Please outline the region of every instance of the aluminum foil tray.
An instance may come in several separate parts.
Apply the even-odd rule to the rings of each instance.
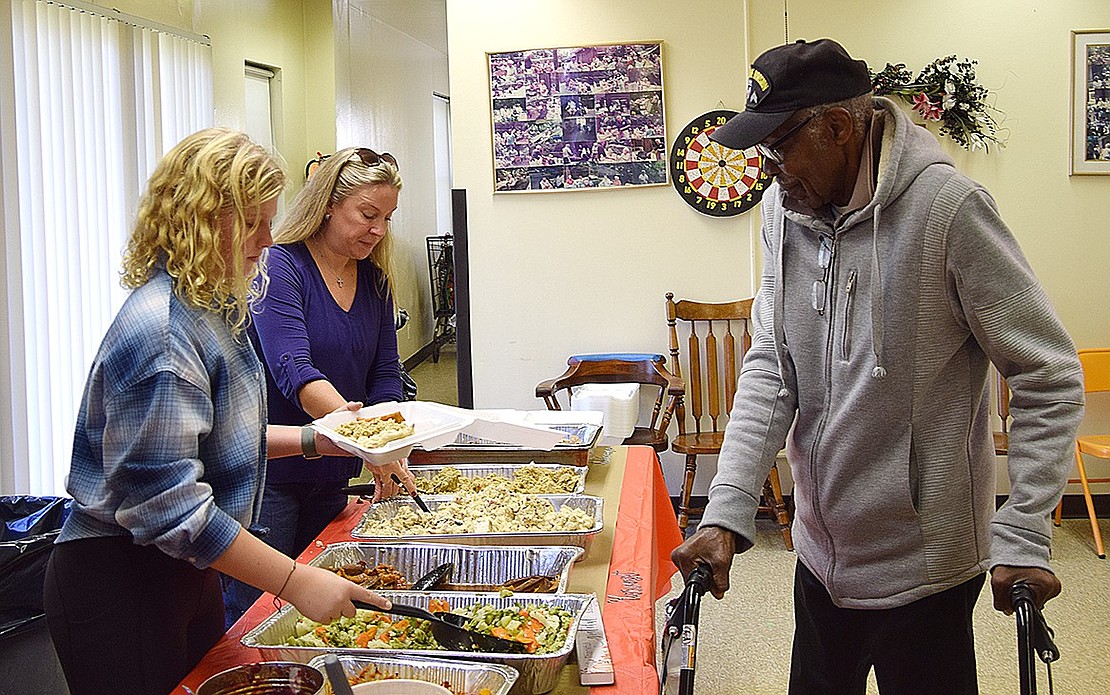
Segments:
[[[590,529],[581,531],[556,531],[500,533],[469,533],[418,535],[391,537],[371,534],[364,530],[368,516],[373,510],[382,509],[393,515],[400,506],[408,506],[417,509],[415,502],[409,498],[399,497],[369,505],[362,518],[352,532],[352,537],[381,542],[399,542],[420,541],[466,545],[557,546],[577,546],[584,550],[583,559],[588,553],[592,542],[603,528],[603,499],[595,496],[581,495],[566,495],[562,496],[545,496],[557,510],[566,505],[583,510],[594,518],[594,524]],[[447,504],[451,498],[440,497],[424,499],[430,510],[434,511],[441,505]]]
[[[400,656],[359,656],[342,654],[337,656],[337,660],[349,680],[368,669],[402,678],[422,680],[444,685],[456,695],[477,695],[481,689],[486,688],[494,695],[507,695],[518,678],[518,672],[514,669],[500,664],[456,661],[435,658]],[[307,663],[323,672],[325,656],[321,655],[313,658]],[[333,695],[330,684],[325,681],[324,695]]]
[[[560,442],[555,445],[555,449],[589,449],[593,447],[601,432],[602,426],[597,424],[589,423],[564,423],[542,422],[542,418],[538,418],[529,424],[563,432],[567,439],[576,438],[578,442],[570,441]],[[453,442],[441,448],[447,449],[462,448],[469,450],[478,449],[486,449],[499,451],[508,450],[521,450],[521,446],[478,437],[464,433],[459,433]]]
[[[565,593],[571,567],[576,559],[583,554],[582,548],[573,546],[542,546],[538,547],[449,545],[437,543],[414,543],[386,544],[357,542],[331,543],[308,564],[327,568],[363,561],[372,566],[381,563],[392,564],[411,582],[444,563],[450,562],[455,565],[451,582],[462,584],[500,585],[507,580],[535,575],[558,577],[555,593]]]
[[[395,602],[427,608],[431,599],[447,600],[453,608],[482,603],[499,608],[506,608],[518,605],[540,605],[561,607],[575,615],[565,642],[559,650],[550,654],[503,654],[472,652],[338,648],[289,646],[280,644],[293,635],[299,613],[288,603],[243,636],[241,642],[245,647],[259,649],[265,660],[291,660],[305,663],[330,651],[338,655],[359,656],[388,656],[397,657],[420,656],[500,664],[514,668],[519,674],[519,678],[509,692],[513,695],[535,695],[548,692],[557,685],[560,671],[573,651],[578,627],[584,610],[595,597],[590,594],[518,594],[506,598],[488,593],[456,592],[412,592],[382,591],[382,595]]]
[[[502,464],[491,463],[487,464],[427,465],[412,465],[409,469],[419,482],[420,478],[431,479],[445,468],[450,467],[458,469],[463,477],[474,478],[495,474],[511,479],[517,471],[527,466],[551,470],[569,469],[579,477],[575,489],[561,493],[550,493],[555,495],[582,494],[585,490],[586,477],[588,472],[588,467],[557,464]],[[458,493],[421,493],[423,499],[445,496],[452,496]]]

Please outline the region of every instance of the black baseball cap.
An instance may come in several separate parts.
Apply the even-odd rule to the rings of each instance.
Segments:
[[[745,110],[709,134],[710,139],[732,149],[746,149],[761,141],[799,109],[846,100],[873,91],[868,67],[864,61],[852,59],[840,44],[830,38],[810,42],[800,39],[796,43],[787,44],[768,50],[754,60],[749,75]]]

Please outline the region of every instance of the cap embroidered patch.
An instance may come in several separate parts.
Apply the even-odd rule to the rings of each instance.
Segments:
[[[747,103],[749,107],[756,106],[766,97],[770,90],[770,86],[765,76],[757,69],[753,67],[749,74]]]
[[[867,94],[872,91],[871,79],[866,63],[852,58],[840,44],[830,39],[821,39],[813,42],[799,41],[769,49],[753,61],[747,82],[746,109],[709,134],[711,140],[731,149],[742,150],[750,147],[771,134],[799,109],[837,102]]]

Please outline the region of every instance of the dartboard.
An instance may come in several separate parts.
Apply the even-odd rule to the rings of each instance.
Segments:
[[[714,110],[700,116],[687,125],[673,143],[670,155],[673,185],[683,199],[697,211],[710,216],[731,216],[744,212],[758,203],[764,190],[771,182],[763,169],[761,156],[754,147],[743,150],[730,149],[709,139],[708,135],[738,113],[730,110]]]

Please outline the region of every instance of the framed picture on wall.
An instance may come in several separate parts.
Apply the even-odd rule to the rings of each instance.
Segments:
[[[487,54],[491,108],[494,193],[547,192],[641,186],[668,185],[668,175],[662,75],[662,41],[535,49]]]
[[[1071,175],[1093,174],[1110,174],[1110,30],[1082,30],[1072,32],[1072,52],[1073,81],[1072,138]]]

